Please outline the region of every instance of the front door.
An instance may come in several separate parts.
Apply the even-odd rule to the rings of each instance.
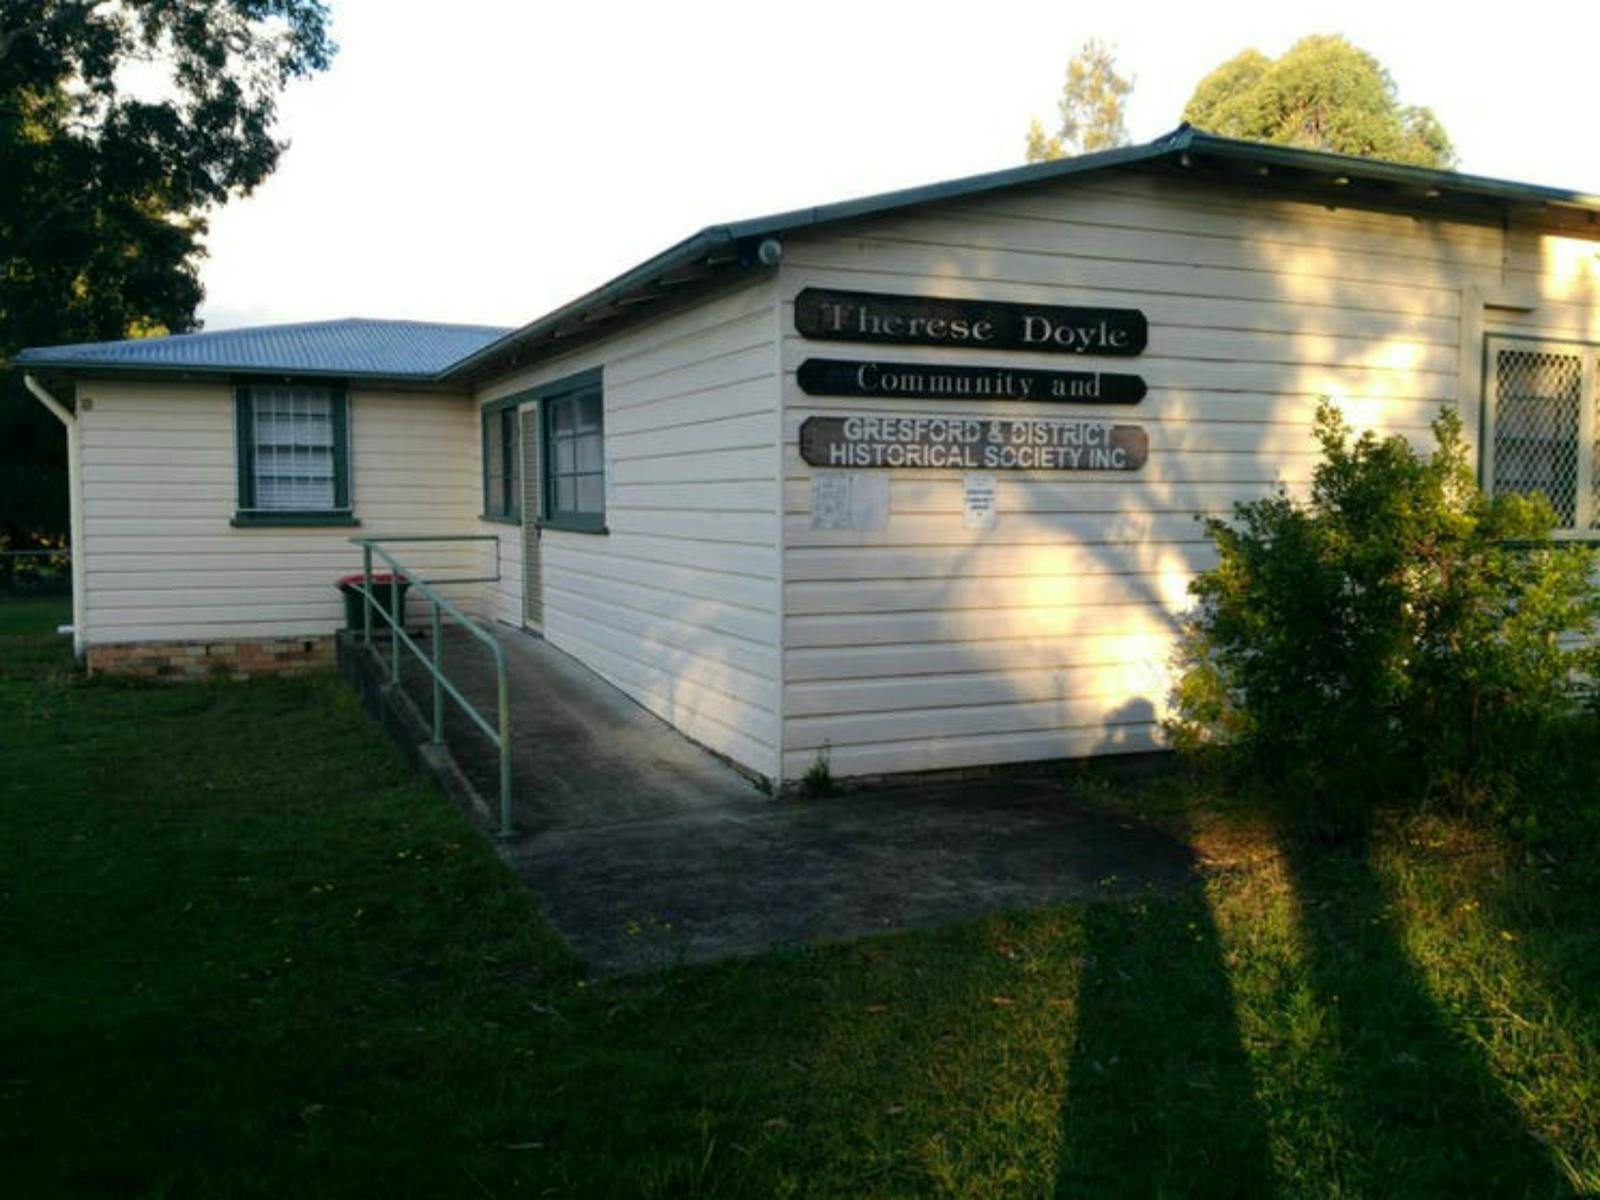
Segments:
[[[519,443],[522,494],[520,498],[523,544],[523,626],[536,632],[543,632],[542,574],[540,561],[542,501],[542,433],[539,401],[534,401],[519,407]]]

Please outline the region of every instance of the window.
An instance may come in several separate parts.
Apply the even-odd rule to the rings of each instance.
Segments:
[[[238,504],[234,524],[355,524],[351,507],[348,407],[342,387],[306,384],[265,385],[239,386],[235,395],[238,469]]]
[[[1486,424],[1484,476],[1492,493],[1545,494],[1556,512],[1558,530],[1568,536],[1600,535],[1600,396],[1596,380],[1600,346],[1491,337],[1485,375]]]
[[[545,446],[545,524],[554,528],[603,533],[605,526],[605,478],[602,392],[597,377],[591,377],[543,395]]]
[[[605,533],[605,470],[601,371],[597,368],[494,401],[482,414],[484,517],[489,520],[516,521],[523,518],[550,528],[580,532]],[[523,454],[531,455],[524,498]],[[533,404],[525,423],[518,409]],[[520,446],[522,435],[531,439],[527,447]]]
[[[514,403],[483,411],[483,515],[488,519],[515,522],[520,520],[520,460],[518,438],[518,414]]]

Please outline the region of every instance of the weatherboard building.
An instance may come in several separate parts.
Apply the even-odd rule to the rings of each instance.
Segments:
[[[571,303],[516,330],[346,320],[24,351],[17,362],[69,432],[73,518],[75,639],[91,670],[197,672],[218,661],[244,669],[325,661],[343,613],[333,580],[360,565],[352,535],[489,540],[395,544],[419,574],[495,577],[456,593],[488,622],[541,636],[692,737],[769,780],[795,780],[823,755],[835,777],[967,767],[1157,748],[1173,640],[1190,578],[1212,560],[1197,516],[1306,482],[1315,458],[1308,424],[1319,396],[1334,398],[1354,425],[1423,439],[1442,404],[1459,408],[1487,487],[1548,493],[1570,538],[1600,529],[1600,197],[1213,137],[1186,127],[1153,143],[704,230]]]

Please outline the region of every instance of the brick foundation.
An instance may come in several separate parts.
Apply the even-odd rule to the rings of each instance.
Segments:
[[[184,642],[132,643],[89,646],[85,652],[89,672],[181,681],[223,677],[239,680],[267,674],[295,673],[333,665],[335,645],[331,636]]]

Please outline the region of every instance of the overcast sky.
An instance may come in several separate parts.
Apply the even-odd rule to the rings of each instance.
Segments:
[[[1019,164],[1030,115],[1051,119],[1066,61],[1089,36],[1112,42],[1122,71],[1135,77],[1128,131],[1137,142],[1174,128],[1195,82],[1212,67],[1250,44],[1273,56],[1307,32],[1341,32],[1387,65],[1405,102],[1432,106],[1454,139],[1465,171],[1600,192],[1599,3],[1557,2],[1518,8],[1385,2],[1007,3],[796,0],[792,3],[525,4],[504,0],[330,0],[340,52],[327,74],[295,85],[282,102],[280,132],[293,143],[269,182],[213,217],[202,317],[209,328],[357,315],[521,325],[707,224]]]

